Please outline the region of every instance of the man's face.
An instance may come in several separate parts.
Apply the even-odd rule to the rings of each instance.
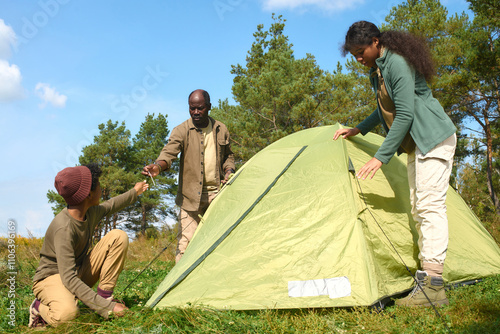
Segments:
[[[202,128],[208,126],[209,121],[208,120],[208,115],[210,108],[211,110],[211,105],[206,103],[204,98],[201,93],[196,92],[191,95],[189,102],[189,109],[190,115],[195,126]]]

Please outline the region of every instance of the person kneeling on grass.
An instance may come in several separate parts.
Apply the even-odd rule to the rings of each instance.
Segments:
[[[120,315],[128,307],[113,300],[112,293],[123,267],[128,247],[128,237],[126,233],[116,229],[109,232],[90,250],[95,229],[102,218],[114,214],[136,201],[138,196],[148,188],[147,182],[139,182],[129,191],[100,204],[101,190],[99,180],[101,172],[96,163],[89,165],[65,168],[56,175],[55,188],[67,203],[67,207],[57,214],[47,229],[40,255],[40,262],[34,277],[33,291],[36,298],[30,306],[29,327],[39,327],[48,324],[54,326],[75,319],[78,313],[77,300],[79,300],[105,318],[112,314]],[[92,288],[98,280],[97,294]]]

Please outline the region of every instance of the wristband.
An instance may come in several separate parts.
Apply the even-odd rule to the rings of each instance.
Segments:
[[[155,165],[157,165],[159,169],[159,173],[163,172],[162,171],[162,168],[160,164],[159,163],[155,161],[154,164]]]

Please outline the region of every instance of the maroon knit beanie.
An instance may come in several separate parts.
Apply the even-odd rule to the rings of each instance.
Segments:
[[[76,205],[82,202],[90,193],[92,181],[92,177],[90,169],[85,166],[78,166],[76,167],[68,167],[59,172],[56,176],[54,185],[58,192],[64,199],[68,205]]]

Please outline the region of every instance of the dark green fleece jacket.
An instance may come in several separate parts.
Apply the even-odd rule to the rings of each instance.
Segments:
[[[423,76],[407,63],[403,57],[386,49],[383,56],[376,60],[376,64],[380,68],[388,93],[396,107],[396,116],[389,131],[378,108],[362,122],[356,126],[364,135],[381,122],[387,132],[387,137],[375,155],[377,159],[386,164],[397,151],[408,130],[419,149],[425,154],[444,140],[456,132],[456,128],[438,101],[434,97]],[[370,80],[376,94],[378,77],[371,75],[377,68],[370,68]]]

